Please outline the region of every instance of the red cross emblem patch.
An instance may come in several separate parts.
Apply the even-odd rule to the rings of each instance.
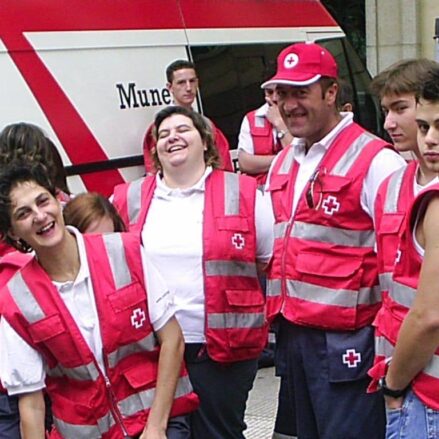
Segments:
[[[325,214],[332,216],[334,213],[339,211],[340,207],[341,206],[336,197],[331,195],[332,196],[328,196],[323,202],[322,205],[323,211],[324,209]]]
[[[361,361],[361,353],[357,353],[354,349],[347,349],[345,354],[342,355],[342,359],[343,363],[347,365],[348,368],[355,368]]]
[[[232,238],[232,243],[236,249],[241,250],[244,248],[245,244],[245,240],[244,236],[240,233],[235,233]]]
[[[133,312],[131,316],[131,324],[137,329],[141,328],[146,319],[145,312],[140,308],[136,308]]]

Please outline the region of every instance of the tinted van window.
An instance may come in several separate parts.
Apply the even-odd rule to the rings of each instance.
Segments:
[[[278,53],[290,43],[281,44],[251,44],[239,45],[191,47],[191,53],[199,75],[202,100],[199,104],[205,114],[214,120],[228,138],[231,149],[236,148],[238,134],[243,116],[249,111],[263,104],[263,93],[259,85],[275,74],[276,68],[276,60]],[[330,50],[335,57],[339,67],[339,75],[350,82],[355,93],[356,120],[371,132],[376,132],[379,125],[379,117],[378,106],[368,91],[370,76],[346,39],[333,39],[319,42]]]

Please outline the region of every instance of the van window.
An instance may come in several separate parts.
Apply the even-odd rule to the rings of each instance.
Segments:
[[[279,44],[256,44],[191,47],[191,54],[196,65],[200,80],[201,100],[199,104],[203,112],[215,122],[228,138],[231,149],[237,148],[237,140],[242,119],[247,112],[254,109],[263,104],[263,93],[260,86],[264,81],[275,74],[277,54],[290,43]],[[378,132],[379,122],[379,113],[377,104],[368,91],[370,76],[358,57],[346,39],[333,39],[317,42],[328,48],[335,57],[339,67],[339,76],[351,82],[355,95],[356,120],[367,129],[373,132]]]

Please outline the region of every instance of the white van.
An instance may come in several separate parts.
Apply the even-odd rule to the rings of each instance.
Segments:
[[[235,149],[240,123],[245,113],[261,104],[263,97],[259,84],[274,73],[277,55],[283,47],[297,41],[315,40],[326,46],[336,57],[340,67],[340,74],[352,82],[358,100],[359,122],[372,130],[376,123],[376,107],[367,92],[368,74],[348,45],[341,28],[317,0],[36,0],[2,0],[0,20],[0,70],[1,74],[0,99],[0,128],[8,124],[21,121],[31,122],[42,127],[61,151],[73,191],[96,190],[104,194],[110,194],[115,184],[136,178],[143,173],[142,141],[145,131],[157,111],[172,101],[166,87],[165,67],[176,59],[190,59],[195,62],[200,79],[200,94],[197,100],[198,109],[210,117],[228,137],[231,147]]]

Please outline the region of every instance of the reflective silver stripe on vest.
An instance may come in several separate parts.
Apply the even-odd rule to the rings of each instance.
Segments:
[[[137,393],[126,398],[118,403],[118,407],[120,412],[123,417],[128,417],[133,415],[141,410],[150,409],[152,405],[155,393],[155,387],[147,390]],[[190,383],[188,375],[184,377],[180,377],[178,381],[174,398],[181,397],[187,395],[193,391],[192,386]]]
[[[206,261],[205,265],[206,269],[206,276],[234,276],[253,277],[257,276],[256,264],[254,262],[234,261],[226,261],[221,260],[217,261]]]
[[[346,176],[349,171],[362,152],[365,145],[371,141],[376,139],[376,137],[369,133],[365,132],[360,135],[351,145],[345,153],[332,169],[331,174],[336,175],[342,176]]]
[[[274,239],[281,238],[283,238],[284,237],[289,223],[287,222],[279,222],[281,223],[276,223],[274,226]]]
[[[379,356],[384,356],[382,357],[388,358],[392,356],[394,351],[394,347],[390,342],[389,340],[382,336],[378,336],[376,337],[375,338],[375,354]]]
[[[424,373],[437,379],[439,379],[439,356],[435,354],[432,358],[428,364],[423,370]]]
[[[386,195],[385,203],[383,209],[383,213],[393,213],[397,212],[398,202],[403,179],[406,170],[405,166],[392,174],[389,180]]]
[[[92,362],[86,365],[69,368],[58,364],[57,366],[47,371],[47,375],[53,377],[61,377],[66,376],[72,379],[79,381],[85,381],[89,380],[96,381],[99,376],[99,373],[94,363]]]
[[[225,211],[225,215],[238,215],[239,213],[240,194],[239,193],[239,175],[234,173],[228,173],[228,172],[224,174],[224,181]]]
[[[353,247],[373,247],[375,243],[375,235],[373,231],[366,230],[364,231],[352,230],[313,224],[297,221],[293,225],[290,236],[302,239],[319,242],[323,242],[337,245]]]
[[[151,334],[139,341],[121,347],[115,351],[111,352],[108,356],[109,365],[112,369],[117,365],[119,361],[128,356],[140,352],[149,351],[153,351],[158,345],[156,338],[152,332]]]
[[[68,423],[54,416],[53,420],[57,430],[61,433],[62,437],[66,439],[96,439],[101,438],[104,433],[108,432],[113,425],[115,425],[115,421],[110,412],[108,414],[101,418],[97,421],[98,425],[81,425]]]
[[[287,280],[287,292],[290,297],[294,297],[321,304],[326,305],[340,306],[350,308],[354,308],[359,304],[370,305],[381,302],[381,292],[379,286],[373,287],[366,287],[360,288],[358,292],[354,290],[342,289],[334,289],[315,285],[295,280]]]
[[[137,223],[139,216],[141,208],[141,192],[142,184],[145,178],[141,178],[132,182],[128,185],[127,194],[127,206],[129,222],[131,224]]]
[[[391,287],[393,281],[392,278],[392,273],[386,272],[387,273],[383,273],[379,274],[379,281],[381,288],[382,291],[389,291]]]
[[[265,322],[265,318],[263,313],[213,313],[207,315],[208,321],[208,329],[222,329],[245,328],[258,328],[263,327]]]
[[[263,116],[256,116],[255,114],[255,127],[259,128],[263,128],[265,125],[265,117]]]
[[[284,174],[289,174],[291,170],[294,160],[294,152],[293,148],[289,148],[289,149],[280,166],[278,172],[279,175]]]
[[[102,235],[107,252],[116,289],[122,288],[128,285],[132,282],[131,275],[126,259],[125,251],[122,240],[122,236],[117,233],[113,234],[106,234]]]
[[[410,308],[415,298],[416,294],[416,289],[410,287],[402,284],[398,282],[392,281],[390,285],[388,290],[389,294],[393,301],[407,308]]]
[[[273,297],[280,296],[281,294],[281,287],[282,283],[280,279],[269,279],[267,282],[267,286],[266,293],[267,297]]]
[[[19,309],[29,323],[33,323],[42,319],[46,316],[31,292],[28,286],[22,276],[18,271],[10,280],[7,285],[13,299]]]

